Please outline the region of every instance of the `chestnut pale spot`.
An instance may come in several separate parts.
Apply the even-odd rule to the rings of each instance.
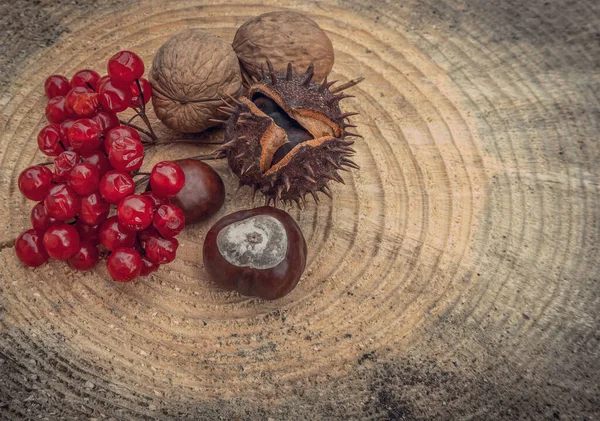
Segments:
[[[276,266],[282,262],[286,256],[288,245],[287,233],[282,223],[272,216],[266,215],[259,215],[236,222],[222,229],[217,236],[217,247],[223,258],[231,264],[240,267],[246,266],[257,269],[268,269]]]

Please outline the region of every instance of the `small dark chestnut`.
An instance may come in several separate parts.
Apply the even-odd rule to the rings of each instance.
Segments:
[[[226,290],[234,290],[242,295],[258,297],[267,300],[274,300],[285,296],[295,288],[306,266],[307,245],[299,226],[289,214],[281,210],[266,206],[248,210],[242,210],[223,217],[209,230],[206,236],[203,249],[203,260],[207,271],[216,284]]]
[[[220,176],[212,167],[205,163],[194,159],[183,159],[175,161],[182,169],[185,175],[186,182],[182,190],[175,196],[171,198],[171,203],[183,210],[187,225],[203,220],[207,219],[219,211],[223,204],[225,199],[225,189],[224,184]]]

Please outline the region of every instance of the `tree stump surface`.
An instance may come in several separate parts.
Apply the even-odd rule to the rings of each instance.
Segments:
[[[263,420],[597,419],[600,415],[599,161],[600,105],[600,8],[597,2],[537,1],[289,1],[138,1],[16,2],[1,7],[4,33],[0,61],[0,338],[0,417],[11,419],[223,419]],[[185,228],[177,261],[149,277],[125,285],[110,281],[103,263],[89,273],[78,273],[57,261],[32,271],[21,266],[12,247],[17,234],[28,228],[31,203],[18,193],[17,176],[24,168],[47,159],[37,150],[36,134],[45,123],[43,82],[51,72],[70,76],[81,67],[104,72],[107,59],[121,48],[138,52],[149,68],[155,51],[170,37],[186,28],[200,28],[231,42],[236,30],[247,18],[283,8],[306,13],[326,31],[334,44],[336,59],[331,79],[366,78],[342,105],[344,110],[361,112],[351,119],[364,139],[354,145],[360,170],[345,174],[346,184],[334,186],[334,199],[289,211],[302,228],[308,244],[308,267],[296,290],[282,300],[267,302],[220,291],[210,284],[202,265],[201,248],[205,232],[221,216],[251,206],[249,190],[235,193],[237,182],[222,162],[210,163],[223,176],[227,189],[226,205],[212,220]],[[214,146],[170,145],[147,151],[144,169],[157,162],[211,152]],[[149,112],[162,139],[178,139]]]

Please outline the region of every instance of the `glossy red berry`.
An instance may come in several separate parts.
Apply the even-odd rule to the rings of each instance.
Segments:
[[[153,225],[164,238],[171,238],[179,234],[184,229],[185,223],[185,217],[182,210],[174,205],[170,204],[166,205],[163,205],[158,208],[153,218]]]
[[[142,231],[138,232],[138,238],[143,247],[145,247],[145,243],[147,242],[150,237],[159,237],[160,235],[156,229],[152,226],[149,226],[148,228]]]
[[[119,120],[116,114],[112,112],[103,110],[96,113],[91,119],[95,121],[100,127],[103,133],[106,134],[112,129],[116,127],[120,124]]]
[[[102,135],[102,131],[96,122],[87,118],[82,118],[73,123],[68,130],[68,138],[72,149],[77,152],[82,153],[91,152],[96,149],[102,144],[103,140],[101,136]]]
[[[153,192],[160,197],[171,197],[176,195],[182,189],[185,184],[185,176],[183,170],[176,163],[169,161],[163,161],[155,165],[150,174],[150,185]]]
[[[135,185],[133,180],[130,175],[121,171],[113,170],[106,173],[102,178],[100,182],[99,189],[101,194],[106,201],[111,204],[117,204],[125,197],[134,193],[135,189]]]
[[[60,130],[60,138],[63,145],[66,149],[66,150],[70,150],[70,143],[68,139],[68,130],[71,126],[76,120],[72,119],[68,119],[59,124]]]
[[[84,69],[75,73],[71,79],[70,83],[72,87],[80,87],[78,86],[86,87],[95,90],[97,82],[100,78],[99,74],[93,70],[88,69]]]
[[[70,266],[77,270],[82,271],[88,270],[93,268],[98,262],[99,258],[99,253],[96,245],[92,243],[88,242],[80,242],[80,246],[77,252],[67,260]]]
[[[68,109],[65,98],[64,96],[56,96],[50,99],[45,109],[45,114],[48,121],[52,123],[61,123],[67,119],[71,116],[71,111]]]
[[[68,176],[68,184],[79,196],[86,196],[98,190],[100,179],[100,174],[98,168],[92,164],[84,163],[79,163],[73,167]]]
[[[108,74],[115,84],[128,87],[133,82],[137,79],[142,77],[145,69],[143,61],[135,53],[128,51],[120,51],[109,59],[107,68],[108,70]]]
[[[139,133],[134,129],[128,126],[119,126],[110,130],[106,135],[105,144],[104,143],[106,153],[108,154],[110,150],[110,147],[114,141],[128,137],[136,139],[141,141]]]
[[[44,204],[49,215],[59,221],[69,220],[78,214],[81,206],[81,200],[74,190],[67,185],[63,184],[55,184],[49,191],[45,199]]]
[[[145,243],[146,258],[150,261],[157,264],[166,264],[172,262],[175,258],[177,249],[179,244],[176,238],[163,238],[156,236],[149,236],[148,240]]]
[[[113,280],[121,282],[130,282],[139,276],[142,268],[142,259],[139,253],[131,248],[124,247],[115,250],[107,259],[107,268],[109,273]]]
[[[73,151],[65,151],[60,154],[54,158],[54,182],[61,182],[66,181],[69,174],[73,167],[78,163],[80,159],[79,154]]]
[[[128,86],[121,88],[115,85],[112,80],[105,81],[99,85],[98,91],[100,104],[104,110],[116,113],[121,112],[128,108],[131,102],[131,92]]]
[[[51,225],[57,221],[48,214],[43,202],[38,202],[31,210],[30,218],[33,228],[37,230],[44,231]]]
[[[79,234],[73,226],[63,223],[56,223],[48,228],[45,233],[43,239],[44,248],[45,248],[49,256],[58,260],[65,260],[71,257],[79,250],[80,242]]]
[[[17,256],[22,263],[30,267],[38,267],[42,265],[47,261],[49,257],[44,247],[42,236],[39,231],[34,230],[33,228],[22,233],[17,239],[15,243],[15,249]]]
[[[43,127],[40,131],[37,137],[38,146],[41,152],[48,156],[56,156],[60,154],[64,149],[61,143],[61,133],[60,126],[57,124],[53,123]]]
[[[18,181],[19,188],[22,194],[28,199],[36,201],[44,200],[50,190],[52,181],[52,172],[47,167],[38,165],[24,169],[19,176]]]
[[[130,136],[123,136],[112,141],[109,148],[108,157],[111,164],[114,168],[118,170],[130,172],[138,169],[142,166],[144,157],[144,148],[140,140]]]
[[[65,98],[66,100],[67,108],[79,116],[89,116],[93,114],[98,107],[98,101],[97,94],[90,88],[83,86],[79,86],[71,89]]]
[[[117,216],[112,216],[104,221],[100,226],[99,231],[99,238],[102,245],[109,250],[112,251],[120,247],[131,247],[135,244],[136,238],[136,233],[128,229],[120,223]]]
[[[85,223],[92,226],[97,225],[104,221],[108,216],[110,209],[110,205],[104,200],[102,198],[98,192],[96,192],[82,198],[81,203],[81,208],[79,214],[79,219]]]
[[[117,212],[118,218],[121,224],[131,230],[138,231],[143,230],[152,224],[153,218],[153,211],[152,202],[146,197],[134,194],[126,197],[121,200],[118,206]]]
[[[151,200],[153,206],[153,210],[155,211],[162,205],[171,203],[169,198],[159,197],[156,195],[150,190],[143,193],[141,194]]]
[[[154,272],[158,270],[160,265],[152,262],[148,260],[144,255],[142,258],[142,266],[140,274],[140,276],[147,276]]]
[[[144,78],[139,78],[139,87],[137,81],[131,82],[130,88],[132,96],[132,100],[130,106],[134,108],[138,108],[145,104],[150,100],[152,93],[152,88],[150,83]],[[140,86],[141,88],[141,95],[140,92]],[[143,96],[143,102],[141,101]]]
[[[68,80],[66,77],[59,75],[50,75],[46,80],[44,86],[46,95],[49,100],[57,96],[64,96],[68,93],[71,88]]]
[[[100,225],[89,225],[83,222],[81,218],[76,221],[75,227],[82,241],[86,241],[96,245],[100,243],[99,232]]]
[[[95,151],[90,153],[82,155],[83,162],[93,165],[97,168],[101,177],[107,172],[112,169],[107,157],[102,151]]]

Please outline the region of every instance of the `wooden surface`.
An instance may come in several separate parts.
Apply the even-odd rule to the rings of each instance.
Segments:
[[[223,6],[209,1],[100,2],[98,6],[40,4],[41,18],[30,23],[51,22],[57,34],[46,45],[6,48],[0,109],[0,416],[9,419],[299,419],[596,419],[599,415],[599,200],[600,67],[599,8],[596,2],[543,2],[359,1],[321,2],[240,0]],[[303,229],[309,248],[309,266],[296,290],[282,300],[265,302],[218,291],[209,284],[201,262],[202,237],[212,223],[225,214],[251,206],[248,190],[235,194],[236,183],[222,162],[214,164],[229,188],[225,207],[209,222],[185,228],[177,261],[148,278],[126,285],[110,282],[104,266],[82,276],[56,261],[36,270],[25,270],[16,259],[11,241],[28,226],[30,203],[19,194],[16,181],[21,169],[46,159],[37,151],[35,135],[44,124],[43,80],[50,72],[70,75],[82,66],[104,71],[106,60],[119,49],[135,50],[149,64],[159,45],[185,28],[202,28],[231,42],[237,27],[254,15],[284,8],[305,12],[330,35],[335,49],[334,79],[366,78],[345,102],[345,110],[362,113],[352,119],[365,139],[356,143],[356,162],[362,167],[334,189],[334,200],[291,213]],[[147,152],[145,169],[158,161],[209,152],[211,147],[173,145]],[[29,29],[26,24],[6,36],[16,46]],[[165,140],[178,138],[157,122],[155,126]]]

